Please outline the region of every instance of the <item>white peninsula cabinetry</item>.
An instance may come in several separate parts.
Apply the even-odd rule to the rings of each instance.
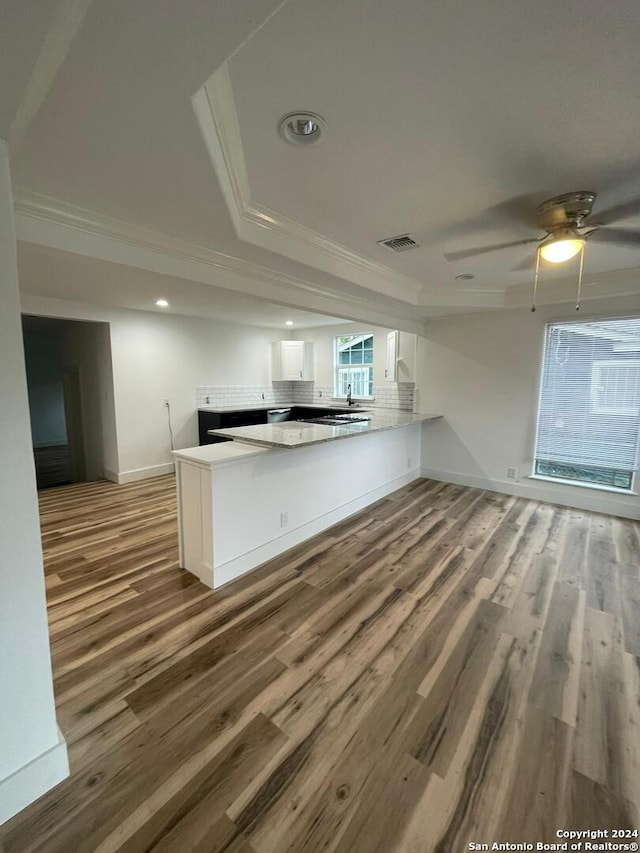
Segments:
[[[314,379],[313,362],[313,342],[287,340],[287,341],[274,341],[271,346],[271,365],[272,381],[309,381]]]
[[[291,449],[259,447],[237,441],[212,444],[173,452],[177,473],[180,564],[210,587],[216,588],[236,578],[410,482],[420,475],[421,451],[421,423],[415,419],[429,416],[407,416],[406,426],[350,436],[341,440],[325,440]],[[305,432],[323,431],[337,435],[348,427],[325,427],[291,422],[251,428],[257,430],[297,432],[303,440]],[[369,425],[355,423],[352,429]]]
[[[386,362],[385,371],[385,380],[392,382],[415,382],[417,335],[395,330],[387,334]]]

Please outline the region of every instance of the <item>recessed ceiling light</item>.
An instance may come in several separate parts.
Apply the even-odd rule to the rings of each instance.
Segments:
[[[283,116],[278,123],[278,131],[281,137],[288,143],[302,145],[309,145],[317,143],[320,139],[326,127],[326,122],[322,117],[317,114],[309,112],[300,112],[296,111]]]
[[[290,326],[292,326],[294,324],[293,321],[289,320],[288,319],[285,323],[285,325]]]
[[[473,280],[476,276],[472,274],[459,274],[455,276],[455,280],[464,281]]]
[[[169,305],[168,301],[166,299],[160,298],[162,299],[157,299],[155,303],[157,307],[168,307]]]

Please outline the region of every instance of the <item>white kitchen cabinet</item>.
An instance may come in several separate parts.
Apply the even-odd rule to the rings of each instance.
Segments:
[[[387,334],[386,356],[385,373],[385,379],[392,382],[396,382],[398,351],[398,342],[399,332],[397,331],[392,331]]]
[[[272,342],[272,358],[271,362],[272,374],[272,381],[308,381],[313,380],[313,342],[285,340]]]
[[[415,371],[417,338],[415,334],[395,330],[387,334],[386,362],[385,371],[385,380],[393,382],[415,382]]]

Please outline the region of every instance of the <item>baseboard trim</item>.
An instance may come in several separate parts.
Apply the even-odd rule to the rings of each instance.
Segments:
[[[0,825],[12,817],[69,776],[69,767],[66,742],[59,729],[57,745],[46,751],[0,782]]]
[[[421,468],[421,476],[427,478],[532,499],[574,508],[618,516],[635,520],[640,519],[640,506],[636,495],[629,498],[586,489],[568,489],[563,485],[530,480],[516,482],[497,480],[454,472],[425,468]]]
[[[215,589],[230,582],[319,533],[418,478],[421,472],[416,468],[316,518],[224,564],[215,567],[215,571],[206,572],[204,568],[200,567],[201,572],[195,572],[205,584],[213,587],[213,578],[215,573]]]
[[[164,464],[122,472],[104,471],[107,478],[119,484],[124,484],[174,473],[175,469],[173,463],[168,463]]]

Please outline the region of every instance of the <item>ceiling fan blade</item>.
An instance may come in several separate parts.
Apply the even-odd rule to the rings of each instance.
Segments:
[[[589,242],[594,241],[601,243],[608,243],[614,245],[624,246],[630,248],[640,248],[640,230],[603,227],[592,233],[589,238]]]
[[[531,270],[532,272],[535,268],[536,256],[537,253],[527,255],[523,260],[513,267],[513,272],[527,271]]]
[[[463,243],[475,239],[490,239],[494,235],[505,233],[505,229],[512,228],[516,224],[533,231],[538,227],[536,207],[541,201],[540,193],[517,196],[478,210],[464,219],[451,222],[443,222],[440,228],[432,229],[435,244],[445,241],[449,243]]]
[[[484,254],[509,248],[539,242],[537,237],[528,239],[520,240],[495,245],[480,247],[454,252],[444,253],[445,260],[452,262],[469,258]]]
[[[611,207],[604,211],[598,213],[594,218],[597,218],[598,222],[605,225],[636,217],[640,217],[640,199],[634,199],[627,202]]]

